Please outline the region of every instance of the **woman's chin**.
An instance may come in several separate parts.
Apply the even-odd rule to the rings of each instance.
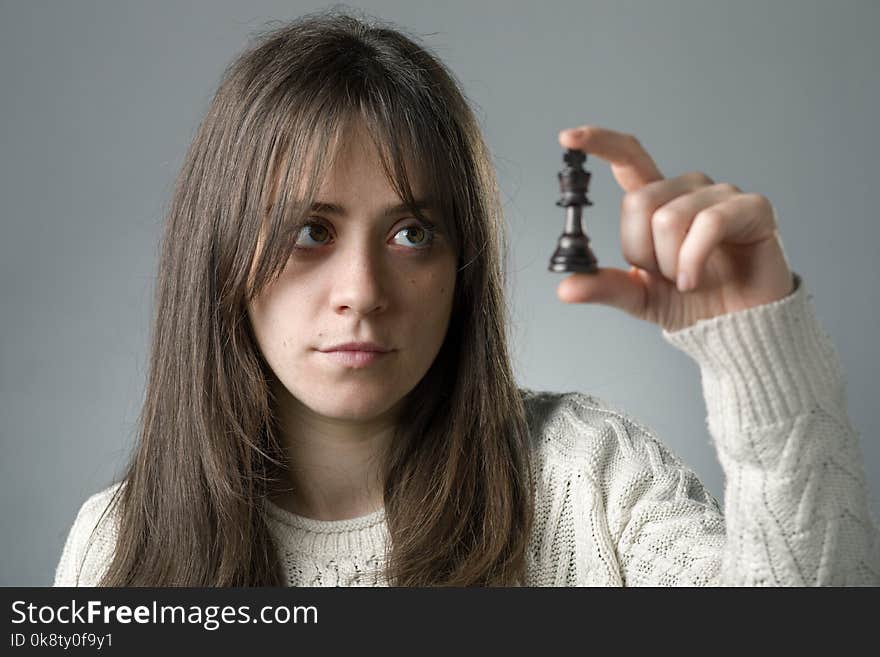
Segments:
[[[366,421],[373,420],[389,412],[400,399],[396,396],[385,394],[370,394],[365,390],[357,390],[346,393],[341,391],[328,390],[316,399],[306,401],[306,405],[314,412],[329,419],[344,421]]]

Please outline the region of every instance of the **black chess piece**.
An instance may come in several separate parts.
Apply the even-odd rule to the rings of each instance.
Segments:
[[[557,248],[550,261],[549,270],[556,272],[598,273],[598,261],[589,246],[590,239],[582,229],[582,207],[593,205],[586,196],[591,174],[582,168],[587,156],[582,150],[568,149],[562,157],[567,166],[558,175],[562,197],[556,204],[566,208],[566,220],[563,234],[559,238]]]

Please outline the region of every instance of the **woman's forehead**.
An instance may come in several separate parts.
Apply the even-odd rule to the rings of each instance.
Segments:
[[[396,150],[393,144],[373,137],[366,123],[362,119],[341,125],[328,136],[325,145],[316,136],[302,152],[295,155],[299,160],[299,166],[289,167],[292,154],[289,150],[281,154],[272,174],[271,192],[267,210],[277,202],[283,180],[289,195],[299,200],[311,198],[313,202],[344,209],[348,190],[360,186],[366,177],[374,190],[378,186],[388,189],[376,203],[383,206],[404,203],[394,183],[397,176],[396,166],[403,167],[407,185],[418,207],[439,202],[437,191],[431,188],[426,163],[408,149],[408,145],[400,144]],[[394,152],[402,154],[402,162],[396,163]],[[404,181],[398,181],[402,188]]]

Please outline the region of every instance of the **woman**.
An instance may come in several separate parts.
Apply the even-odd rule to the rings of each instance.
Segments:
[[[56,574],[56,585],[524,585],[877,584],[880,554],[856,435],[847,418],[840,366],[799,279],[787,266],[769,201],[696,173],[666,180],[635,138],[592,126],[560,132],[560,144],[606,159],[625,193],[622,216],[623,252],[633,268],[568,277],[558,288],[563,302],[605,302],[662,327],[664,336],[701,365],[710,427],[726,476],[725,512],[698,479],[649,430],[594,396],[525,391],[514,384],[506,343],[502,272],[503,224],[490,160],[473,115],[454,78],[434,56],[398,31],[334,12],[304,17],[262,37],[228,69],[182,167],[167,220],[158,283],[149,379],[138,445],[123,480],[85,501],[69,535]]]

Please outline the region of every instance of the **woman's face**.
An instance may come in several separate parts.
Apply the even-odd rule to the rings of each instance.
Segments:
[[[371,420],[391,411],[425,375],[443,343],[450,317],[455,286],[457,260],[442,218],[429,207],[423,214],[438,227],[435,233],[400,206],[402,202],[386,179],[379,156],[361,126],[350,133],[320,191],[308,225],[301,230],[282,275],[265,288],[247,310],[260,348],[273,372],[292,397],[313,412],[331,419]],[[338,347],[347,343],[376,343],[374,347]],[[420,199],[418,185],[413,192]]]

